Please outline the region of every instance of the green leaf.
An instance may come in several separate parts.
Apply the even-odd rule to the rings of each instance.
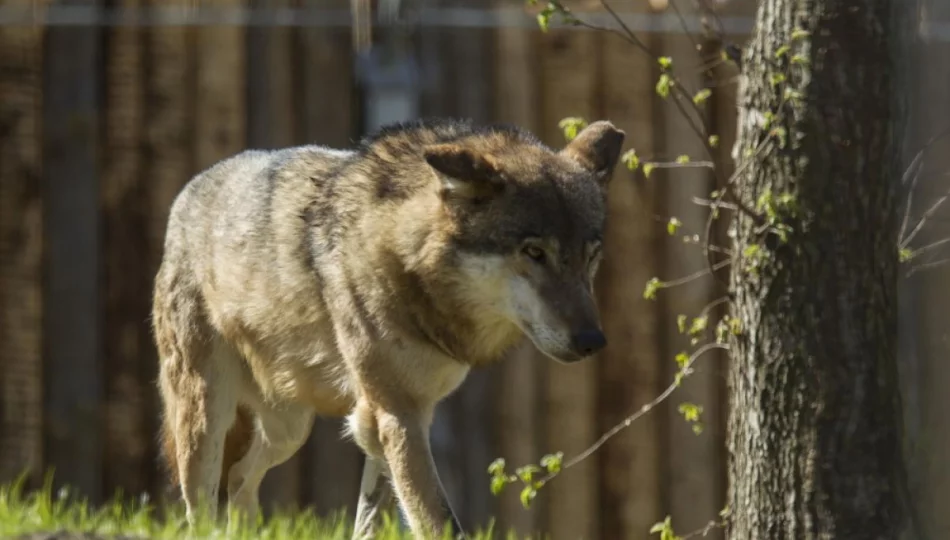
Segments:
[[[796,28],[791,35],[791,40],[799,40],[809,36],[811,34],[808,31],[800,28]]]
[[[708,321],[708,316],[705,315],[700,317],[694,318],[688,332],[689,334],[694,336],[703,332],[704,332],[707,327]]]
[[[672,61],[671,57],[666,56],[662,56],[657,59],[657,61],[661,68],[665,70],[672,68]]]
[[[679,164],[685,164],[690,162],[690,159],[688,155],[683,154],[678,156],[675,161]]]
[[[741,323],[738,318],[732,317],[729,321],[729,329],[732,334],[737,336],[742,334],[742,330]]]
[[[670,236],[675,235],[678,229],[682,226],[682,222],[676,217],[671,217],[667,225],[667,231]]]
[[[785,148],[787,141],[787,130],[783,127],[776,127],[771,130],[770,134],[778,139],[780,148]]]
[[[643,295],[644,299],[652,300],[656,298],[656,293],[661,287],[662,289],[663,283],[656,277],[652,277],[646,284]]]
[[[631,149],[624,153],[621,159],[625,163],[629,170],[634,171],[638,169],[640,165],[640,160],[637,154],[635,149]]]
[[[487,470],[490,475],[494,476],[503,475],[505,470],[506,463],[504,458],[497,458],[490,464]]]
[[[802,55],[798,54],[791,57],[790,61],[791,63],[797,65],[805,65],[809,63],[807,58]]]
[[[549,30],[549,24],[551,13],[546,10],[537,14],[536,18],[537,18],[538,25],[541,31],[545,33]]]
[[[719,142],[720,138],[718,135],[709,135],[708,140],[709,146],[714,148],[718,147]]]
[[[706,102],[712,93],[711,89],[706,88],[701,90],[694,95],[692,99],[695,105],[700,105]]]
[[[695,423],[691,426],[694,433],[694,434],[699,435],[703,432],[703,425],[700,423]]]
[[[583,130],[587,125],[587,121],[580,117],[568,117],[559,121],[558,125],[563,131],[564,137],[569,141],[573,140],[581,130]]]
[[[743,250],[743,256],[747,258],[756,258],[760,253],[762,247],[757,244],[751,244],[746,246]]]
[[[913,251],[908,248],[901,248],[899,251],[899,262],[905,262],[910,260],[913,256]]]
[[[560,472],[562,466],[563,456],[563,452],[556,452],[558,453],[545,455],[540,461],[540,465],[546,469],[549,474],[556,474]]]
[[[653,163],[648,162],[643,164],[643,173],[646,178],[649,178],[650,175],[655,168],[657,166]]]
[[[521,491],[520,498],[521,502],[524,508],[526,509],[530,508],[531,503],[537,495],[537,492],[535,488],[531,486],[527,486]]]
[[[775,58],[778,59],[786,55],[789,51],[791,47],[788,45],[783,45],[776,50],[775,54]]]
[[[656,85],[656,91],[657,95],[664,99],[668,98],[670,93],[670,89],[675,85],[670,75],[666,73],[662,73],[660,76]]]
[[[686,329],[686,325],[687,317],[686,315],[681,314],[677,316],[677,327],[680,333],[684,333]]]
[[[675,356],[675,360],[679,368],[682,369],[686,367],[689,363],[690,359],[690,355],[685,352],[680,352]]]
[[[530,483],[533,478],[535,473],[542,472],[542,469],[535,465],[530,464],[525,466],[518,468],[515,472],[518,477],[525,483]]]
[[[491,480],[491,493],[496,496],[500,494],[508,483],[508,479],[503,475],[494,476]]]
[[[691,422],[698,422],[703,411],[703,407],[692,403],[685,402],[678,405],[678,410],[683,416],[686,421]]]

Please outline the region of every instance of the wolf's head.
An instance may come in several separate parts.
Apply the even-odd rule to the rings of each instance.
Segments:
[[[424,158],[440,180],[440,193],[449,223],[461,289],[472,318],[509,322],[519,327],[545,355],[566,363],[588,358],[606,345],[593,293],[593,280],[602,256],[601,248],[606,214],[606,187],[618,159],[625,133],[604,120],[590,125],[560,151],[551,150],[522,132],[497,131],[477,134],[426,146]]]

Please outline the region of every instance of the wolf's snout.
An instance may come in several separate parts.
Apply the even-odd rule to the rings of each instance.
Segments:
[[[582,356],[589,356],[599,351],[605,347],[607,343],[606,336],[598,329],[587,329],[575,333],[572,337],[572,345],[576,352]]]

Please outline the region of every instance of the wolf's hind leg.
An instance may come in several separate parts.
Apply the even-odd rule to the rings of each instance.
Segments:
[[[217,518],[217,504],[226,435],[234,420],[237,402],[238,377],[237,358],[232,350],[216,337],[209,346],[180,347],[175,354],[186,354],[187,358],[163,358],[161,378],[166,401],[174,401],[174,406],[168,408],[170,426],[174,436],[177,471],[189,523],[193,524],[201,515]]]
[[[305,442],[311,430],[315,412],[309,407],[297,404],[287,404],[279,407],[261,405],[255,408],[258,420],[250,448],[242,459],[233,465],[228,473],[228,498],[229,514],[237,512],[245,519],[254,520],[259,512],[258,490],[265,474],[270,469],[287,461]]]

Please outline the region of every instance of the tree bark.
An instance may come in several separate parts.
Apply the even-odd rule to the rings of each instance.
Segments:
[[[744,54],[737,161],[753,160],[735,184],[741,202],[760,217],[739,211],[733,225],[732,315],[736,320],[731,328],[730,499],[730,539],[898,538],[905,524],[904,486],[897,366],[897,309],[900,143],[905,108],[898,90],[899,54],[904,36],[899,10],[902,0],[763,0],[759,7],[755,34]]]

